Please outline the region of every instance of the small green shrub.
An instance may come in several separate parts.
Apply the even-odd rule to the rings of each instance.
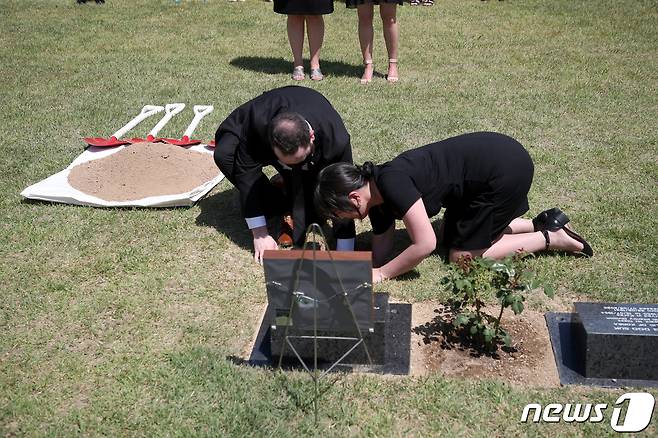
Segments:
[[[441,280],[447,290],[452,292],[455,298],[452,302],[455,315],[451,323],[455,333],[461,331],[462,336],[466,336],[472,345],[481,347],[488,351],[495,351],[500,343],[508,347],[512,345],[512,338],[500,324],[504,310],[509,307],[517,315],[524,311],[525,294],[539,287],[534,273],[527,268],[523,253],[500,260],[464,257],[460,258],[457,263],[451,266],[448,274]],[[500,311],[497,318],[483,311],[485,304],[483,298],[492,294],[496,296],[500,304]],[[553,289],[543,285],[544,293],[551,298],[554,294]]]

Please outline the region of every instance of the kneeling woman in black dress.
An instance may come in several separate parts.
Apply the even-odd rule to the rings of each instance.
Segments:
[[[461,135],[405,152],[389,162],[376,166],[368,162],[360,167],[345,163],[334,164],[324,169],[319,175],[315,195],[317,210],[326,217],[334,219],[370,217],[374,234],[372,247],[374,263],[373,281],[377,282],[408,272],[435,249],[437,240],[430,221],[444,206],[443,241],[449,251],[449,259],[454,262],[462,256],[481,256],[499,259],[520,250],[531,253],[547,249],[559,250],[592,256],[592,249],[583,238],[566,226],[569,218],[557,208],[545,211],[533,220],[519,218],[529,209],[527,195],[531,185],[534,168],[530,156],[520,143],[510,137],[498,133],[481,132]],[[402,219],[413,243],[394,259],[384,264],[392,250],[395,219]]]

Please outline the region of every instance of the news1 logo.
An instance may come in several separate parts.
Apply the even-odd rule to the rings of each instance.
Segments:
[[[539,404],[532,403],[525,406],[520,420],[523,424],[529,421],[536,423],[542,422],[555,423],[562,421],[569,423],[573,422],[580,423],[588,422],[597,423],[604,421],[606,412],[608,408],[608,404],[566,404],[552,403],[543,407]],[[617,399],[613,408],[610,420],[610,425],[615,432],[641,432],[650,424],[655,406],[655,400],[652,394],[646,393],[626,393]]]

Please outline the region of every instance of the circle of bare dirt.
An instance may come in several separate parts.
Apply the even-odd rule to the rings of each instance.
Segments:
[[[486,354],[474,348],[464,345],[447,333],[447,325],[452,317],[450,306],[436,302],[413,303],[412,321],[411,370],[412,375],[423,375],[437,373],[447,377],[458,377],[502,380],[515,386],[530,387],[559,387],[559,378],[543,313],[527,309],[518,316],[509,311],[505,312],[501,324],[511,336],[513,343],[512,349],[499,349],[493,354]],[[499,309],[493,307],[484,309],[490,314],[496,315]]]
[[[109,156],[81,164],[72,168],[68,177],[69,184],[77,190],[107,201],[129,201],[142,199],[148,197],[186,193],[216,177],[219,173],[211,154],[189,150],[183,147],[161,143],[142,142],[133,144]]]

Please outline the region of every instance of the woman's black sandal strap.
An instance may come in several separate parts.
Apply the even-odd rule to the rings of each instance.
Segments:
[[[549,249],[550,243],[550,239],[549,232],[546,230],[540,230],[544,237],[545,241],[545,250]]]

